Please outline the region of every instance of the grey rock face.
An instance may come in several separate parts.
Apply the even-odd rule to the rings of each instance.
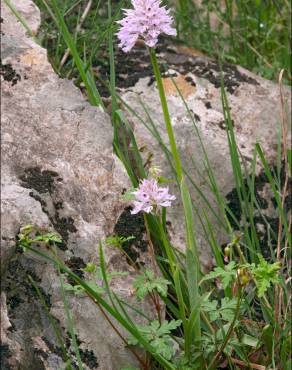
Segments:
[[[43,307],[27,279],[27,274],[31,275],[41,289],[53,316],[58,319],[61,327],[69,338],[60,292],[58,277],[53,267],[33,255],[22,256],[15,250],[16,238],[20,227],[26,224],[33,224],[50,231],[58,231],[64,242],[59,254],[73,270],[84,267],[87,262],[98,263],[98,241],[113,233],[114,227],[126,206],[121,198],[122,191],[130,186],[122,165],[112,153],[112,127],[108,115],[97,108],[90,106],[72,82],[58,78],[47,60],[46,51],[27,36],[22,26],[3,3],[2,10],[3,23],[2,28],[2,113],[2,218],[2,244],[1,248],[3,288],[6,292],[7,306],[4,294],[1,300],[5,320],[2,320],[4,361],[14,369],[45,369],[56,370],[61,368],[63,361],[60,355],[60,349]],[[95,305],[85,297],[72,296],[70,301],[85,369],[117,369],[135,362],[132,355],[113,331]],[[131,281],[134,273],[119,252],[108,250],[105,255],[111,269],[117,268],[129,272],[129,276],[115,281],[115,288],[128,302],[132,297]],[[34,31],[40,24],[40,12],[30,0],[14,3]],[[69,339],[68,348],[72,354],[72,346]]]

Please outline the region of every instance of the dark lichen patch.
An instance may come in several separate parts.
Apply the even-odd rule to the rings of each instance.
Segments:
[[[82,258],[73,256],[68,260],[65,262],[68,267],[78,276],[81,278],[85,277],[84,276],[84,272],[80,269],[82,269],[86,267],[86,264]],[[76,285],[75,279],[68,277],[67,278],[68,283],[72,285],[72,286]]]
[[[22,186],[28,188],[36,190],[39,194],[47,193],[52,194],[55,189],[55,183],[54,185],[55,179],[60,175],[54,171],[46,170],[42,170],[38,167],[31,168],[27,168],[24,172],[25,173],[19,177],[22,182]]]
[[[118,87],[123,88],[128,88],[134,86],[141,78],[151,76],[153,75],[152,68],[147,50],[145,47],[136,47],[129,53],[124,53],[120,48],[116,48],[115,52],[116,83]],[[108,63],[106,62],[102,65],[96,66],[98,72],[104,80],[108,79],[110,74],[110,68]],[[102,96],[106,97],[110,96],[108,88],[103,84],[97,81],[98,89]]]
[[[69,239],[69,234],[77,232],[77,228],[74,225],[74,221],[72,217],[60,217],[59,213],[59,209],[63,208],[62,202],[57,202],[58,206],[55,210],[54,214],[51,214],[48,210],[46,201],[38,194],[34,192],[30,192],[29,195],[36,200],[41,204],[42,210],[48,217],[54,227],[55,231],[61,236],[62,242],[57,244],[58,248],[64,251],[68,249],[67,247],[67,243]]]
[[[217,88],[221,88],[221,73],[219,65],[216,61],[214,61],[207,59],[203,59],[200,57],[193,57],[192,59],[185,63],[185,67],[196,76],[207,79],[211,83]],[[247,83],[253,85],[259,85],[259,83],[254,79],[248,76],[243,73],[239,72],[237,66],[229,64],[225,64],[222,69],[225,89],[232,95],[238,87],[239,87],[241,83]]]
[[[212,109],[211,103],[209,102],[205,102],[205,107],[208,109]]]
[[[200,122],[201,120],[200,116],[197,114],[193,112],[194,117],[196,122]]]
[[[44,300],[46,307],[51,308],[51,296],[45,292],[40,285],[40,279],[36,274],[34,268],[36,262],[32,259],[16,254],[14,258],[9,261],[2,284],[3,291],[6,291],[8,315],[13,328],[11,335],[25,351],[26,356],[25,359],[26,362],[23,368],[28,368],[32,370],[39,370],[44,369],[42,361],[38,353],[34,351],[34,348],[32,336],[39,336],[45,327],[48,332],[50,324],[44,306],[40,301],[37,293],[28,278],[28,276],[32,277],[38,288]]]
[[[88,366],[88,368],[93,370],[98,368],[99,366],[98,360],[93,351],[87,349],[81,348],[82,341],[78,337],[76,334],[76,342],[79,349],[80,357],[82,362]],[[72,348],[72,341],[70,333],[67,332],[65,336],[65,343],[66,349],[68,354],[70,354],[70,360],[75,359],[76,355],[74,348]],[[58,350],[55,346],[50,343],[47,346],[53,350]],[[78,369],[77,363],[76,359],[72,364],[74,369]]]
[[[74,219],[71,217],[60,217],[58,213],[56,213],[55,217],[50,218],[51,221],[55,229],[60,235],[62,239],[63,243],[59,245],[59,248],[65,250],[68,248],[66,246],[69,239],[70,232],[71,233],[76,233],[77,229],[74,224]]]
[[[185,76],[185,81],[189,83],[193,86],[196,87],[196,84],[192,77],[188,76],[186,78]]]
[[[198,77],[205,78],[217,88],[221,88],[221,72],[219,64],[217,61],[204,57],[187,54],[182,53],[180,49],[175,45],[175,40],[165,37],[161,37],[156,49],[158,56],[158,61],[163,76],[167,76],[167,71],[165,71],[165,67],[175,70],[181,74],[186,75],[190,73]],[[142,77],[150,77],[148,85],[152,85],[155,80],[153,74],[153,70],[147,50],[144,46],[135,46],[130,53],[124,53],[120,48],[116,48],[116,69],[117,85],[119,88],[128,89],[136,84]],[[260,85],[257,81],[251,77],[239,71],[236,65],[226,64],[223,67],[223,76],[225,88],[229,93],[233,94],[238,87],[243,83],[255,85]],[[103,79],[109,78],[109,64],[96,67]],[[102,96],[109,97],[109,90],[101,83],[97,83]],[[197,86],[191,76],[186,76],[185,80],[194,86]]]
[[[84,349],[86,350],[80,349],[80,355],[82,362],[86,364],[90,369],[94,369],[98,368],[99,364],[95,355],[93,351],[92,350]]]
[[[24,302],[17,294],[11,296],[7,299],[7,303],[11,310],[14,310],[19,307],[20,304]]]
[[[11,64],[2,64],[2,60],[0,58],[0,74],[3,78],[6,82],[7,81],[11,82],[12,87],[13,86],[17,84],[17,82],[21,80],[21,76],[12,68]]]
[[[141,253],[145,253],[148,249],[147,242],[143,239],[146,231],[144,221],[143,215],[139,214],[133,215],[131,213],[131,207],[126,207],[120,216],[114,228],[114,235],[121,237],[125,237],[134,236],[134,239],[128,241],[122,244],[122,248],[129,257],[129,261],[138,262],[139,257]]]
[[[50,351],[50,352],[55,354],[59,357],[66,361],[65,357],[61,348],[61,347],[58,346],[54,344],[44,336],[41,337],[41,338],[47,346]]]
[[[17,253],[15,257],[8,264],[5,280],[4,286],[7,294],[7,305],[10,319],[15,317],[19,315],[21,311],[23,306],[30,306],[34,301],[38,301],[38,296],[36,291],[28,279],[28,276],[30,276],[38,286],[38,288],[42,295],[44,299],[46,306],[50,308],[51,306],[51,296],[44,291],[39,285],[40,280],[34,271],[33,267],[29,268],[23,264],[20,257],[21,255]]]
[[[70,233],[76,233],[77,229],[74,224],[74,219],[71,217],[65,217],[60,215],[60,210],[63,209],[63,202],[59,200],[54,200],[57,196],[57,186],[56,182],[62,181],[62,179],[57,172],[48,170],[43,170],[39,167],[26,168],[23,174],[19,176],[23,187],[34,190],[28,194],[40,203],[44,213],[46,213],[52,224],[56,232],[60,234],[63,242],[57,245],[62,250],[66,250]],[[47,203],[43,196],[44,195],[49,194],[53,198],[54,212],[48,210]]]
[[[9,358],[13,357],[12,356],[12,353],[9,348],[9,346],[5,344],[1,344],[0,347],[0,360],[1,370],[12,370],[12,368],[10,364],[9,363]]]

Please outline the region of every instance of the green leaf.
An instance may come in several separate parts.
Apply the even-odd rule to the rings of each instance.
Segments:
[[[137,189],[133,187],[129,189],[122,195],[122,199],[125,201],[130,201],[135,200],[135,195],[132,193]]]
[[[137,277],[134,282],[133,285],[136,291],[136,297],[140,300],[144,299],[146,295],[154,291],[157,291],[162,297],[166,297],[167,296],[167,292],[168,286],[170,282],[162,277],[155,277],[155,276],[154,272],[150,270],[146,270],[144,274]]]
[[[162,323],[159,329],[158,330],[158,335],[170,334],[171,331],[174,330],[181,325],[182,321],[180,320],[173,320],[171,321],[166,321],[162,322]]]
[[[201,310],[207,313],[211,322],[215,321],[220,317],[218,309],[217,310],[218,305],[218,301],[214,300],[210,301],[208,299],[204,299],[204,300],[202,303]]]
[[[87,263],[86,267],[82,269],[81,270],[85,272],[92,273],[96,271],[97,270],[97,266],[95,264],[91,263]]]
[[[224,270],[222,267],[217,267],[212,271],[210,273],[203,277],[202,281],[213,280],[219,277],[221,281],[224,289],[226,289],[236,278],[236,262],[232,261],[227,265],[226,265]]]
[[[255,348],[257,348],[257,347],[259,343],[259,339],[249,335],[245,334],[244,334],[241,340],[242,343],[248,346]]]
[[[174,330],[181,325],[182,321],[180,320],[165,321],[160,324],[158,320],[154,320],[147,326],[137,326],[140,333],[155,349],[158,354],[162,355],[165,359],[170,360],[178,349],[178,344],[173,340],[169,334]],[[127,342],[132,345],[137,345],[138,343],[137,339],[130,337]]]
[[[123,237],[125,236],[110,236],[105,239],[105,244],[108,246],[113,246],[119,248],[121,248],[123,244],[131,240],[136,238],[133,236]]]
[[[269,355],[272,354],[274,342],[274,331],[272,326],[268,324],[263,328],[261,338],[262,341],[265,345]]]
[[[271,285],[272,284],[276,284],[280,282],[279,276],[279,271],[281,267],[280,263],[276,262],[271,264],[264,259],[262,255],[258,255],[259,263],[256,267],[254,264],[250,265],[250,270],[253,276],[258,292],[258,297],[262,297]]]
[[[232,322],[231,321],[233,320],[237,304],[237,299],[235,298],[230,299],[227,297],[226,297],[221,300],[221,306],[219,310],[221,316],[223,320]]]

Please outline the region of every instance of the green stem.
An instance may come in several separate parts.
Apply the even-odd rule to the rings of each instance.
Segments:
[[[171,150],[175,164],[176,171],[179,183],[181,182],[182,176],[182,167],[180,157],[176,145],[173,131],[169,112],[168,108],[164,89],[160,72],[156,55],[154,48],[148,48],[153,68],[160,97],[162,107],[165,121],[168,135],[170,144]]]
[[[114,117],[116,109],[117,109],[116,92],[115,85],[115,71],[114,54],[113,37],[113,33],[112,26],[111,28],[110,26],[108,38],[109,36],[108,43],[109,50],[110,70],[110,84],[112,103],[112,117]],[[108,0],[108,21],[110,25],[112,21],[112,11],[111,0]]]
[[[188,289],[190,308],[191,316],[192,314],[197,318],[195,322],[191,340],[194,343],[200,343],[201,334],[200,313],[200,308],[198,304],[199,300],[199,290],[198,286],[200,270],[199,258],[194,231],[193,209],[191,199],[187,185],[184,180],[182,166],[179,154],[176,145],[166,98],[155,50],[152,48],[148,48],[159,93],[162,108],[172,154],[173,157],[177,180],[179,185],[184,212],[185,217],[186,239],[187,245],[186,262]],[[162,239],[169,261],[173,277],[175,273],[175,257],[171,246],[167,241],[163,226],[159,223]]]

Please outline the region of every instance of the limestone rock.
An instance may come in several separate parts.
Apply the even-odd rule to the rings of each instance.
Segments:
[[[125,204],[121,197],[122,192],[130,186],[122,165],[113,154],[111,122],[107,114],[89,104],[72,82],[60,79],[54,72],[47,60],[46,51],[38,45],[27,35],[22,26],[3,3],[1,84],[2,90],[2,168],[2,228],[2,284],[7,296],[7,313],[3,322],[6,353],[6,361],[13,368],[36,370],[45,369],[58,370],[63,364],[60,348],[45,311],[26,276],[31,275],[40,288],[52,315],[58,319],[61,329],[66,327],[66,320],[63,309],[58,277],[53,267],[31,254],[21,255],[15,248],[17,235],[21,226],[30,223],[46,230],[58,232],[64,241],[59,254],[73,270],[77,271],[88,262],[98,263],[98,241],[113,233],[114,227],[124,210]],[[72,296],[70,301],[85,369],[115,370],[135,362],[132,355],[113,331],[95,305],[85,297]],[[133,295],[131,282],[134,273],[119,252],[108,250],[105,257],[113,270],[117,267],[129,272],[128,276],[117,281],[115,287],[128,302]],[[40,12],[30,0],[14,1],[15,6],[35,32],[40,24]],[[3,315],[6,311],[6,300],[2,297]],[[68,349],[72,355],[72,344],[68,340]],[[68,329],[64,329],[67,339],[69,338]],[[8,321],[13,326],[9,331]]]

